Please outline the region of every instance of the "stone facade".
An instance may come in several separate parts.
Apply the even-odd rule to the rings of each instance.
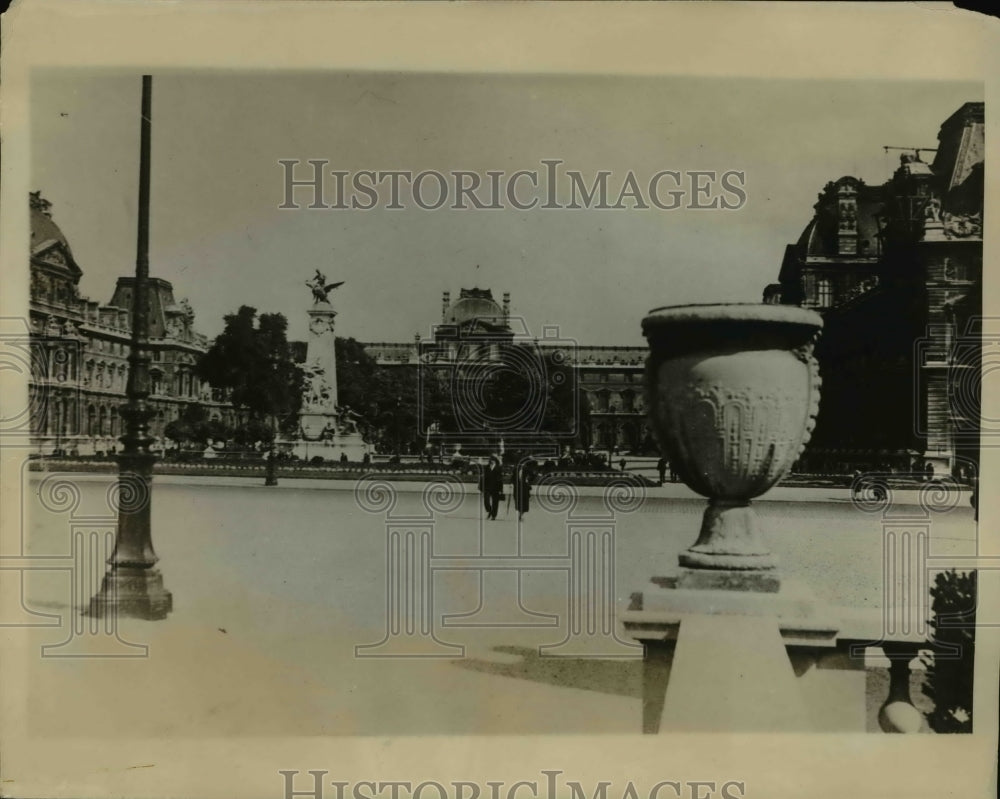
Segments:
[[[942,124],[933,162],[921,161],[921,151],[904,154],[892,178],[875,189],[850,176],[828,184],[815,207],[816,214],[797,243],[787,248],[777,284],[766,287],[763,300],[813,307],[824,315],[825,329],[817,350],[824,379],[823,398],[816,432],[801,465],[806,472],[882,468],[932,470],[936,474],[968,475],[978,464],[979,368],[983,243],[984,103],[966,103]]]
[[[566,356],[568,365],[575,370],[576,383],[585,393],[589,408],[590,427],[587,440],[576,442],[580,446],[596,449],[636,452],[652,446],[646,414],[643,378],[647,349],[642,346],[580,346],[572,342],[553,343],[544,337],[536,342],[526,329],[522,320],[510,313],[510,295],[505,293],[501,304],[494,300],[491,289],[462,289],[454,303],[449,292],[443,293],[441,324],[435,327],[433,341],[422,341],[418,335],[413,342],[370,342],[363,345],[367,353],[381,366],[391,368],[415,368],[422,363],[432,363],[435,370],[445,376],[455,369],[481,358],[500,358],[500,347],[511,342],[532,341],[541,357],[558,350]]]
[[[121,447],[117,439],[123,432],[119,409],[125,402],[131,329],[131,307],[134,278],[121,276],[107,305],[80,296],[78,285],[83,272],[74,258],[69,243],[51,217],[51,205],[36,192],[31,194],[30,313],[33,365],[29,389],[33,448],[37,454],[109,454]],[[230,407],[193,373],[195,364],[210,342],[193,328],[194,313],[186,299],[176,303],[170,282],[150,277],[149,286],[150,351],[152,359],[150,404],[156,412],[151,425],[153,435],[162,443],[164,426],[178,417],[186,406],[200,402],[214,418],[229,419]]]

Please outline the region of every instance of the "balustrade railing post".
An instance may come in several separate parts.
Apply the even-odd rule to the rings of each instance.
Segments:
[[[889,672],[890,683],[888,696],[879,711],[878,720],[880,728],[887,733],[919,733],[923,725],[923,717],[913,704],[910,693],[910,682],[911,676],[910,663],[918,654],[917,644],[894,642],[883,642],[881,646],[890,663]]]

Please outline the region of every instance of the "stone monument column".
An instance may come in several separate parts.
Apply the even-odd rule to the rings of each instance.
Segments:
[[[316,275],[307,285],[312,289],[313,305],[307,312],[310,320],[305,369],[307,381],[300,419],[302,437],[309,441],[317,441],[338,432],[337,411],[338,399],[336,373],[335,318],[337,314],[328,300],[328,294],[342,283],[326,284],[326,277],[317,270]]]
[[[336,378],[335,325],[336,312],[328,301],[317,302],[307,312],[310,318],[305,370],[307,377],[307,384],[300,418],[303,437],[312,441],[318,440],[326,433],[336,432],[337,384]]]
[[[326,460],[338,460],[345,458],[355,461],[361,461],[367,449],[363,439],[357,428],[357,415],[339,407],[336,368],[335,322],[337,313],[329,302],[328,296],[331,291],[342,285],[343,281],[327,285],[325,276],[317,270],[314,278],[305,284],[312,290],[313,304],[307,311],[310,321],[305,364],[306,384],[300,416],[300,438],[293,450],[299,458],[310,459],[319,456]]]

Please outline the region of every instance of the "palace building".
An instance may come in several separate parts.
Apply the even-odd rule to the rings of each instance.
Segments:
[[[885,467],[960,475],[973,475],[978,464],[983,240],[984,103],[966,103],[941,124],[938,148],[905,153],[891,179],[876,188],[848,175],[828,184],[820,194],[813,217],[796,243],[787,246],[777,282],[764,289],[764,302],[802,305],[823,314],[825,327],[816,350],[824,383],[817,426],[799,467],[805,471],[844,471]],[[935,153],[929,163],[919,156],[927,150]]]
[[[33,451],[42,455],[107,455],[121,448],[117,438],[124,433],[119,411],[126,400],[134,278],[120,276],[109,301],[103,304],[80,295],[78,286],[84,271],[76,261],[69,243],[52,217],[51,204],[36,191],[30,195],[31,233],[30,272],[30,318],[33,365],[29,387]],[[555,357],[574,370],[576,382],[586,393],[590,425],[572,444],[606,450],[636,451],[651,444],[645,416],[642,382],[645,347],[585,346],[551,340],[544,331],[540,341],[530,335],[522,319],[511,316],[509,293],[498,304],[489,289],[462,289],[453,303],[448,292],[443,295],[441,320],[432,339],[398,343],[377,342],[362,344],[380,367],[397,368],[433,363],[437,374],[449,384],[456,370],[467,370],[482,359],[506,357],[513,345],[543,358]],[[211,342],[194,328],[194,312],[186,299],[176,301],[171,283],[151,276],[149,280],[149,347],[151,355],[151,394],[148,401],[155,411],[150,428],[159,448],[165,446],[164,427],[196,403],[207,409],[210,417],[232,423],[233,411],[222,395],[196,376],[195,365]]]
[[[125,403],[131,328],[131,308],[134,278],[120,277],[110,300],[105,304],[80,296],[78,285],[83,273],[66,238],[52,218],[51,204],[34,191],[30,196],[30,315],[32,366],[29,390],[33,450],[39,454],[110,454],[120,447],[117,439],[123,432],[119,409]],[[150,404],[155,411],[150,430],[161,444],[165,425],[179,417],[185,407],[200,402],[214,418],[229,418],[229,406],[193,373],[195,364],[210,342],[193,328],[194,313],[186,299],[176,303],[170,282],[149,278],[149,345],[152,359]]]
[[[31,233],[30,274],[30,316],[33,365],[29,387],[33,451],[43,455],[98,455],[115,453],[123,430],[119,410],[125,402],[134,278],[120,277],[107,304],[80,296],[78,285],[84,272],[75,259],[70,244],[52,217],[51,204],[36,191],[30,195]],[[602,449],[636,450],[650,444],[641,390],[645,348],[604,346],[579,347],[531,338],[521,319],[511,317],[509,293],[498,304],[489,289],[462,289],[453,303],[448,292],[443,294],[442,317],[432,340],[397,343],[378,342],[362,344],[380,367],[411,367],[432,361],[442,378],[483,358],[502,358],[501,349],[530,342],[536,354],[564,356],[588,398],[590,424],[586,440],[574,442]],[[156,410],[150,427],[159,447],[164,445],[163,429],[193,403],[203,405],[212,417],[232,422],[232,409],[219,392],[197,378],[194,366],[211,342],[194,328],[194,313],[187,300],[176,301],[171,283],[151,276],[149,280],[149,346],[151,354],[151,406]]]
[[[504,362],[527,375],[536,373],[535,363],[561,364],[572,369],[576,384],[584,391],[590,424],[572,444],[604,450],[638,451],[652,447],[644,403],[643,376],[646,354],[646,347],[596,346],[579,346],[575,342],[561,341],[554,329],[544,328],[540,339],[533,336],[522,319],[511,314],[509,293],[503,293],[502,304],[495,301],[491,289],[463,288],[453,303],[450,292],[443,292],[440,324],[435,326],[430,340],[421,340],[418,335],[411,343],[372,342],[364,344],[365,350],[381,366],[389,368],[428,366],[445,384],[453,387],[454,405],[458,410],[468,409],[467,430],[481,424],[486,432],[490,421],[483,415],[477,416],[473,401],[466,403],[460,399],[467,393],[456,375],[456,369],[475,378],[491,362]]]

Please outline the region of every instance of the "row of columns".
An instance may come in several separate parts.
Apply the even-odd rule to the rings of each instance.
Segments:
[[[120,398],[104,398],[98,402],[87,402],[87,399],[55,392],[45,396],[41,388],[32,386],[32,428],[35,434],[48,437],[88,436],[117,438],[123,431],[119,410],[122,403]],[[164,425],[178,417],[182,409],[180,405],[158,407],[150,423],[155,436],[162,436]]]
[[[618,419],[614,420],[591,416],[591,437],[590,446],[595,449],[603,450],[616,447],[627,449],[635,449],[641,447],[647,433],[647,429],[644,419]]]

